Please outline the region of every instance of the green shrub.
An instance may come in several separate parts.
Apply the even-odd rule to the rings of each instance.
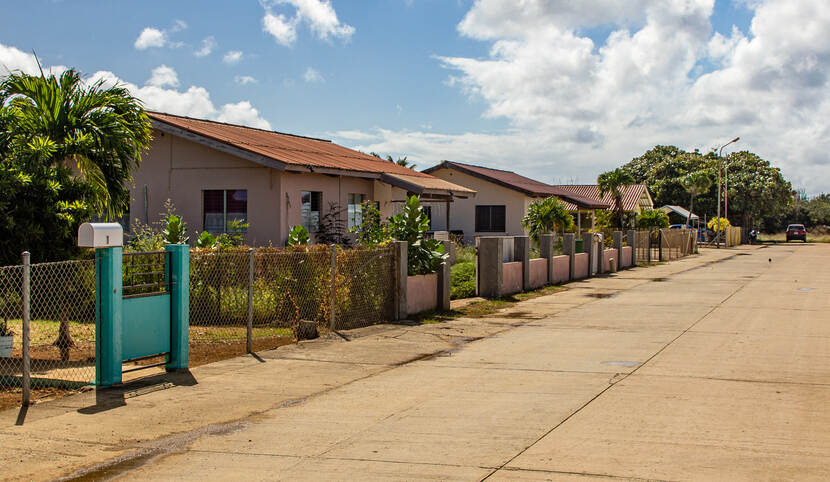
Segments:
[[[475,246],[462,247],[459,245],[456,250],[455,264],[468,263],[468,262],[475,263],[476,259],[476,250]]]
[[[451,277],[451,299],[457,299],[475,296],[476,278],[476,270],[475,261],[470,262],[465,262],[457,263],[451,267],[450,271]]]

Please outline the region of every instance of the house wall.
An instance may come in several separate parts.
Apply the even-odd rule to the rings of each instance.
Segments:
[[[158,222],[165,201],[169,198],[174,202],[177,214],[182,215],[188,224],[191,241],[204,229],[202,191],[206,189],[248,189],[247,215],[250,226],[245,236],[245,243],[251,245],[284,245],[291,227],[301,223],[301,191],[322,191],[321,217],[328,211],[329,202],[338,202],[344,210],[342,219],[347,220],[345,211],[350,193],[361,193],[368,199],[373,199],[376,183],[391,188],[388,184],[350,176],[332,176],[320,174],[283,172],[263,166],[176,136],[154,131],[154,139],[134,177],[134,186],[131,190],[130,218],[146,223]],[[147,186],[147,201],[145,210],[144,186]]]
[[[477,191],[476,196],[466,199],[455,199],[450,208],[450,230],[463,230],[466,241],[469,245],[475,236],[516,235],[526,235],[525,231],[521,225],[521,219],[526,212],[526,207],[533,199],[517,191],[503,187],[499,185],[452,169],[442,168],[429,173],[434,176]],[[481,233],[475,232],[475,205],[505,205],[505,225],[506,231],[501,233]]]
[[[131,190],[130,221],[137,219],[144,223],[157,223],[167,198],[171,199],[175,205],[177,214],[182,215],[189,228],[191,240],[195,239],[195,232],[203,231],[203,218],[202,189],[248,189],[248,219],[250,227],[245,237],[246,243],[259,245],[280,239],[279,213],[275,208],[278,198],[279,172],[274,170],[160,131],[153,131],[154,138],[149,149],[143,156],[141,165],[133,177],[134,186]],[[146,185],[147,203],[144,195]]]
[[[282,217],[285,221],[282,227],[282,232],[278,242],[283,245],[292,226],[302,224],[301,199],[301,191],[317,191],[322,192],[321,217],[328,213],[332,202],[336,202],[343,211],[341,218],[347,222],[347,213],[348,193],[363,194],[367,200],[373,200],[373,181],[349,176],[337,176],[309,173],[281,172],[281,209]]]

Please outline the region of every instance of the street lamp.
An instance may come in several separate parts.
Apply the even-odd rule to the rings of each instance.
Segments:
[[[724,148],[729,145],[738,141],[741,138],[737,137],[721,146],[718,151],[718,187],[717,210],[717,227],[716,244],[718,248],[720,247],[721,225],[721,173],[722,169],[721,165],[722,159],[721,155]]]

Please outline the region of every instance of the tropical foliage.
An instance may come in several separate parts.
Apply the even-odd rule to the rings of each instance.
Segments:
[[[448,256],[444,251],[444,246],[440,241],[425,237],[426,233],[429,229],[429,219],[420,204],[419,197],[412,195],[405,204],[403,212],[389,218],[388,231],[392,239],[399,241],[406,241],[408,245],[408,275],[435,273]]]
[[[5,77],[0,84],[0,264],[17,263],[20,251],[29,250],[35,262],[69,258],[78,254],[74,237],[80,224],[96,215],[110,220],[115,219],[127,209],[129,201],[129,182],[141,159],[141,152],[149,145],[151,134],[149,121],[139,101],[121,86],[107,86],[102,83],[86,84],[76,70],[69,69],[58,76],[43,74],[36,76],[16,72]]]
[[[710,229],[716,232],[720,230],[724,230],[731,225],[730,221],[726,218],[721,217],[721,218],[714,217],[708,221],[707,226]]]
[[[670,224],[668,215],[664,212],[660,210],[644,210],[637,219],[637,226],[642,229],[647,229],[651,230],[656,229],[668,228]]]
[[[620,168],[600,174],[597,179],[597,182],[601,198],[610,193],[614,201],[614,206],[617,213],[618,227],[622,229],[624,225],[623,197],[625,189],[627,186],[635,183],[633,176],[628,172]]]
[[[523,227],[528,230],[533,241],[538,244],[540,235],[543,234],[551,233],[557,230],[565,230],[570,229],[573,225],[573,218],[562,201],[555,197],[548,197],[543,200],[532,202],[528,207],[527,214],[522,218],[521,222]]]

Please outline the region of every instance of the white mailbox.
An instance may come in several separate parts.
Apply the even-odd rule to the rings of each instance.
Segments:
[[[84,247],[101,248],[123,246],[123,229],[119,223],[83,223],[78,230],[78,247]]]

